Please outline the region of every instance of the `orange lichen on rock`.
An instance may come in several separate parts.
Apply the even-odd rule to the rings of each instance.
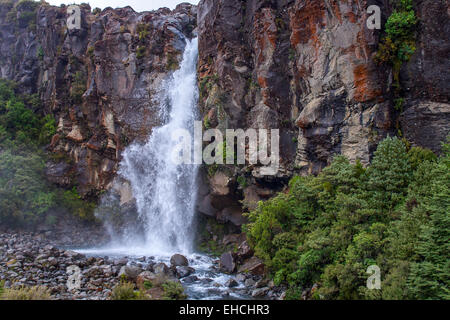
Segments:
[[[268,50],[272,51],[276,48],[277,34],[277,27],[275,21],[275,17],[270,9],[265,8],[261,12],[257,14],[257,19],[255,19],[254,27],[254,31],[256,42],[257,56],[257,60],[258,64],[263,64],[268,57]]]
[[[367,101],[372,100],[381,95],[381,91],[378,87],[374,86],[374,84],[371,78],[371,73],[368,68],[366,64],[361,64],[357,66],[353,69],[354,77],[354,83],[355,87],[354,100],[358,102],[363,102]]]
[[[303,44],[308,43],[311,39],[316,44],[319,40],[317,34],[318,27],[322,27],[325,25],[324,20],[326,9],[323,1],[309,0],[304,2],[304,4],[298,7],[294,7],[290,12],[291,23],[290,24],[292,32],[291,37],[291,45],[295,48],[299,44]]]

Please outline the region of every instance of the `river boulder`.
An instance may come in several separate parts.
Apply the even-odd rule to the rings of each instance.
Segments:
[[[220,257],[219,266],[220,270],[227,273],[232,273],[235,271],[236,267],[236,265],[234,257],[232,253],[230,252],[226,252]]]
[[[189,264],[188,259],[184,256],[180,254],[176,254],[171,257],[170,262],[172,267],[184,266],[188,266]]]
[[[179,266],[181,267],[176,267],[176,273],[178,278],[184,278],[189,276],[195,272],[195,269],[187,266]]]
[[[120,269],[119,274],[119,278],[121,277],[125,277],[128,279],[135,282],[139,274],[143,271],[140,267],[136,266],[124,266]]]

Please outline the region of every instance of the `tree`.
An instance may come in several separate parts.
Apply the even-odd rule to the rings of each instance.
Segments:
[[[405,145],[401,140],[396,137],[392,138],[388,137],[380,143],[376,151],[371,165],[367,171],[367,180],[366,187],[369,198],[371,208],[379,208],[380,213],[385,212],[392,212],[401,202],[406,195],[408,186],[411,180],[412,171]]]
[[[434,180],[431,185],[431,191],[432,196],[425,200],[422,205],[429,216],[429,223],[422,225],[418,245],[419,262],[414,262],[411,266],[411,273],[408,280],[408,286],[413,298],[420,299],[450,299],[450,173],[449,169],[450,159],[448,152],[447,155],[441,159],[436,169],[436,175]]]

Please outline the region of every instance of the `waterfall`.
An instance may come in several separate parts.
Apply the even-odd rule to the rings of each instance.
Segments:
[[[174,164],[171,155],[177,143],[172,137],[174,130],[183,129],[193,132],[194,125],[197,115],[198,90],[196,68],[197,70],[198,43],[197,39],[190,40],[186,39],[187,43],[179,70],[175,71],[169,80],[164,82],[161,89],[162,95],[159,100],[162,119],[166,119],[164,125],[153,129],[152,133],[145,144],[134,144],[128,147],[123,154],[123,159],[120,165],[119,173],[122,177],[130,182],[139,215],[144,224],[145,235],[144,246],[151,252],[155,254],[182,253],[191,253],[193,248],[193,224],[196,196],[196,179],[198,172],[198,165]]]

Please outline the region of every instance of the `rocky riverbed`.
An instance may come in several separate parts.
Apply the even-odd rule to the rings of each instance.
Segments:
[[[259,276],[242,273],[231,275],[224,274],[220,270],[220,261],[203,255],[194,255],[187,257],[177,255],[165,259],[158,257],[116,255],[112,257],[101,256],[97,253],[84,254],[67,249],[68,243],[57,239],[50,240],[40,233],[14,233],[2,232],[0,236],[0,281],[4,281],[5,288],[15,288],[25,286],[44,286],[50,289],[53,300],[103,300],[110,299],[113,289],[124,278],[139,285],[146,281],[161,281],[161,279],[168,279],[182,284],[189,299],[279,299],[284,290]],[[81,284],[79,289],[69,290],[68,285],[69,275],[66,268],[73,266],[79,267]]]

